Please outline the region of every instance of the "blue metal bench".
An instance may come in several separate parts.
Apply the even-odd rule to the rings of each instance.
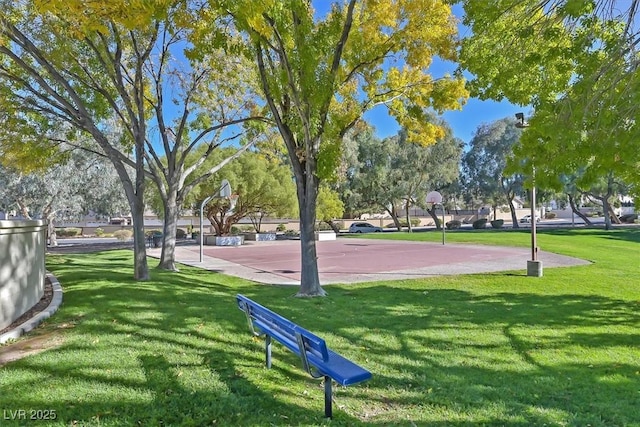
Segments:
[[[271,340],[275,339],[301,358],[303,369],[314,378],[324,378],[325,410],[325,417],[332,418],[332,380],[344,386],[355,384],[371,378],[372,374],[367,370],[338,354],[328,349],[323,339],[248,298],[238,293],[237,300],[238,308],[245,313],[251,332],[256,336],[265,335],[265,355],[267,368],[271,368]]]

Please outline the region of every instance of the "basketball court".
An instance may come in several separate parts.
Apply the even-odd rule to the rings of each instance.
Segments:
[[[515,274],[526,275],[526,262],[531,256],[530,249],[506,247],[459,244],[446,244],[354,238],[338,238],[337,240],[316,242],[320,280],[322,284],[408,279],[446,275],[482,273],[513,270]],[[300,240],[279,240],[267,242],[246,242],[241,246],[203,246],[203,262],[199,262],[200,246],[196,243],[176,246],[176,261],[181,263],[247,279],[262,283],[296,285],[300,283]],[[589,264],[586,261],[542,251],[538,255],[545,268]],[[148,255],[159,257],[160,249],[148,249]]]

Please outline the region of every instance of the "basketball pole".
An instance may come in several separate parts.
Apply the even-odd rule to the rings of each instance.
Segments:
[[[203,226],[203,216],[204,206],[212,199],[216,197],[223,198],[229,198],[231,194],[231,187],[229,182],[225,179],[222,179],[221,186],[218,195],[213,195],[205,198],[200,207],[200,231],[199,258],[199,262],[202,263],[203,261],[203,247],[204,243]]]
[[[203,229],[203,214],[204,206],[215,196],[210,196],[206,198],[205,198],[200,207],[200,215],[199,219],[200,233],[199,238],[200,242],[199,247],[199,262],[202,263],[203,261],[203,244],[204,240]]]
[[[442,244],[445,245],[445,210],[444,205],[445,204],[441,203],[442,211]]]

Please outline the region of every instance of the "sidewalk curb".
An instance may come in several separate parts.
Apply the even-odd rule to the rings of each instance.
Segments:
[[[13,329],[0,335],[0,344],[3,344],[8,341],[16,339],[36,328],[37,326],[56,312],[62,303],[63,295],[62,287],[56,277],[48,271],[46,275],[46,280],[49,280],[53,289],[53,296],[49,305],[43,310],[30,319],[24,322]]]

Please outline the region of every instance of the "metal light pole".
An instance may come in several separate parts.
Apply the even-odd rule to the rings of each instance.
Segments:
[[[536,197],[535,172],[535,165],[532,165],[532,187],[530,192],[531,214],[531,260],[527,262],[527,276],[539,277],[543,277],[543,268],[542,261],[538,260],[537,233]],[[515,126],[519,128],[525,128],[530,125],[524,120],[524,113],[516,113],[516,117],[517,121]]]

